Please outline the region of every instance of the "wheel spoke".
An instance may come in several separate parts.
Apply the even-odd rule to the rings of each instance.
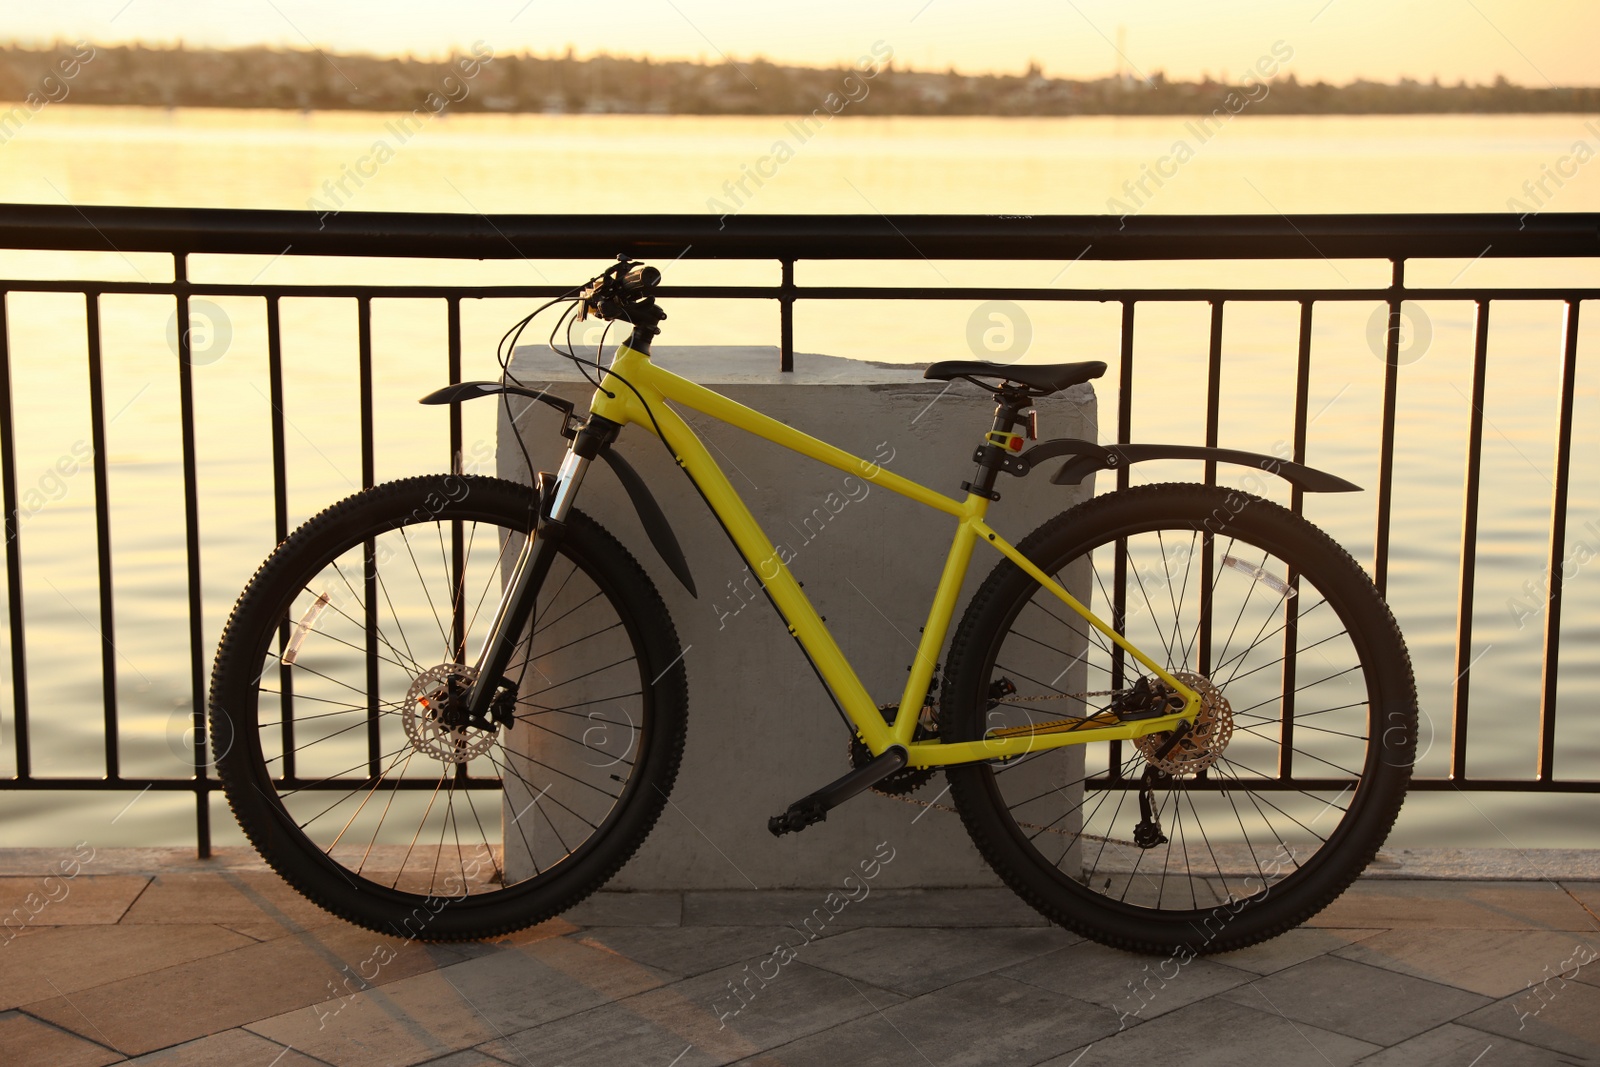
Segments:
[[[212,713],[226,715],[239,740],[217,756],[233,807],[273,864],[323,900],[355,900],[334,910],[375,929],[398,930],[411,914],[426,914],[452,937],[505,929],[506,915],[559,911],[594,888],[594,869],[561,862],[572,854],[593,854],[602,866],[634,851],[671,783],[671,764],[659,755],[682,745],[682,694],[650,681],[646,648],[678,650],[650,635],[671,632],[643,571],[593,522],[575,511],[505,673],[522,687],[484,719],[462,706],[473,668],[467,643],[481,640],[509,564],[528,529],[528,492],[491,479],[469,477],[471,491],[440,504],[432,481],[420,479],[369,489],[324,513],[281,545],[242,596],[219,654]],[[476,904],[505,893],[518,896],[516,908],[475,913]],[[281,660],[292,635],[296,651],[289,665]],[[286,710],[291,684],[296,712]]]
[[[1385,677],[1408,669],[1402,643],[1386,640],[1384,606],[1363,574],[1300,518],[1265,500],[1230,508],[1225,488],[1150,486],[1096,499],[1029,536],[1028,556],[1087,604],[1125,604],[1124,634],[1173,673],[1185,672],[1201,699],[1199,715],[1184,738],[1164,733],[1114,742],[1096,740],[950,770],[952,795],[975,834],[998,821],[1004,832],[986,834],[985,852],[1007,880],[1039,886],[1053,912],[1073,916],[1077,929],[1116,944],[1139,941],[1151,952],[1185,942],[1208,951],[1247,944],[1273,932],[1254,910],[1272,893],[1308,901],[1308,912],[1326,900],[1304,864],[1318,852],[1329,857],[1314,868],[1337,880],[1355,874],[1340,865],[1359,861],[1371,844],[1346,831],[1364,804],[1394,803],[1402,790],[1367,787],[1366,778],[1405,772],[1374,766],[1376,698]],[[1011,727],[1069,719],[1086,709],[1122,707],[1119,694],[1154,674],[1059,608],[1053,597],[1014,568],[1000,567],[954,640],[941,703],[941,735],[957,741],[980,740],[993,723]],[[1292,577],[1299,641],[1285,644],[1284,574]],[[1288,775],[1291,765],[1299,776],[1335,777],[1350,784],[1314,791]],[[1290,694],[1303,695],[1287,723],[1301,726],[1292,735],[1278,713]],[[1205,924],[1220,900],[1230,905],[1224,932]],[[1002,677],[1017,690],[991,697]],[[1024,873],[1034,867],[1052,874],[1043,883]]]

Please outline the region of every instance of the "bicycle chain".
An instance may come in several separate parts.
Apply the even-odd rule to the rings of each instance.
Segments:
[[[1016,822],[1017,827],[1052,833],[1081,840],[1120,845],[1132,848],[1140,848],[1134,841],[1084,833],[1075,834],[1056,828],[1025,822]],[[1116,696],[1121,690],[1104,690],[1022,697],[1008,697],[1007,703],[1038,702],[1068,699],[1080,699],[1096,696]],[[915,806],[960,815],[957,808],[932,801],[921,800],[907,794],[878,792],[879,795]]]
[[[1043,833],[1058,833],[1063,837],[1073,837],[1081,841],[1103,841],[1109,845],[1124,845],[1130,848],[1140,848],[1132,842],[1119,837],[1102,837],[1096,833],[1072,833],[1035,822],[1018,822],[1017,826],[1025,830],[1036,830]],[[1115,696],[1121,689],[1097,689],[1091,693],[1052,693],[1047,696],[1027,696],[1011,697],[1011,702],[1067,701],[1088,696]],[[962,814],[950,805],[942,805],[936,800],[920,800],[905,793],[877,793],[882,797],[898,800],[918,808],[932,808],[936,811],[947,811],[951,814]],[[937,700],[928,704],[928,708],[938,714],[939,705]]]
[[[1139,847],[1134,841],[1084,833],[1074,834],[1068,831],[1026,822],[1015,822],[1019,828],[1032,829],[1075,838],[1079,840],[1103,842],[1135,848]],[[911,805],[960,815],[959,810],[951,806],[917,799],[906,795],[895,795],[888,797]]]

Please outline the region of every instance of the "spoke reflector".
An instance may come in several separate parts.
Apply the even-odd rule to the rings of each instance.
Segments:
[[[1281,579],[1262,568],[1253,565],[1231,555],[1226,555],[1222,565],[1235,569],[1257,581],[1266,585],[1277,593],[1280,598],[1288,598],[1297,595],[1296,591]]]
[[[281,659],[283,665],[289,666],[294,664],[306,637],[326,609],[330,601],[329,594],[323,591],[306,611],[299,624]]]

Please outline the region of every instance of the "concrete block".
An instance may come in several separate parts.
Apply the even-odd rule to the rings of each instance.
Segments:
[[[636,426],[624,432],[617,448],[651,484],[687,555],[700,595],[692,599],[656,556],[615,478],[597,463],[578,497],[578,505],[619,537],[650,572],[676,623],[690,684],[689,741],[672,802],[643,848],[611,884],[614,889],[708,889],[836,886],[887,841],[897,857],[880,872],[873,887],[997,885],[953,815],[857,797],[802,834],[771,838],[766,818],[846,771],[848,732],[818,679],[701,498],[651,434]],[[794,570],[868,689],[882,703],[897,702],[954,528],[953,520],[854,476],[823,466],[699,414],[684,411],[772,539],[792,549]],[[800,429],[956,498],[974,470],[971,455],[992,422],[993,400],[975,386],[925,381],[918,366],[878,364],[801,353],[792,374],[781,374],[774,349],[661,347],[657,362]],[[1054,486],[1042,470],[1024,481],[1002,476],[992,523],[1014,542],[1047,518],[1082,500],[1091,487]],[[1095,399],[1090,386],[1079,386],[1038,403],[1041,437],[1097,437]],[[542,347],[518,348],[512,368],[517,377],[586,405],[591,388],[568,362]],[[566,442],[555,433],[560,416],[543,405],[512,403],[534,469],[555,470]],[[528,481],[529,469],[502,413],[497,462],[500,476]],[[1001,556],[979,547],[963,590],[962,605]],[[930,800],[944,787],[938,775],[919,795]]]

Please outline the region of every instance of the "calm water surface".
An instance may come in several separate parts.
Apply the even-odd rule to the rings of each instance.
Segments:
[[[837,119],[802,142],[782,118],[475,116],[437,118],[402,145],[387,116],[51,107],[0,148],[0,202],[484,212],[1100,213],[1183,138],[1194,156],[1139,205],[1146,213],[1499,211],[1583,141],[1600,150],[1590,116],[1239,118],[1201,144],[1181,119]],[[14,293],[9,302],[35,775],[103,772],[102,696],[82,297]],[[171,301],[111,296],[102,301],[116,604],[115,658],[124,774],[187,774],[190,691],[176,368],[168,337]],[[1559,304],[1498,305],[1492,313],[1468,766],[1475,775],[1531,776],[1535,768],[1542,616],[1528,613],[1546,570],[1562,320]],[[1425,711],[1423,774],[1446,772],[1473,322],[1471,301],[1428,303],[1413,320],[1401,380],[1390,599],[1411,644]],[[263,310],[259,301],[224,300],[196,372],[206,654],[242,584],[271,545],[271,476]],[[359,486],[354,305],[340,300],[284,302],[291,524]],[[799,279],[937,286],[992,283],[1083,288],[1128,284],[1386,285],[1388,264],[1313,260],[1291,264],[929,264],[911,249],[899,264],[801,264]],[[445,380],[443,307],[380,300],[374,308],[379,480],[443,467],[447,440],[443,413],[418,414],[414,397]],[[1310,461],[1374,487],[1383,364],[1368,342],[1373,305],[1321,305],[1315,322]],[[1264,451],[1291,437],[1296,305],[1230,305],[1226,316],[1222,442]],[[1449,795],[1412,797],[1395,838],[1398,845],[1598,845],[1593,799]],[[125,795],[3,794],[0,843],[179,844],[192,838],[192,801],[185,795]],[[1143,306],[1137,324],[1135,438],[1201,441],[1207,306]],[[828,304],[797,309],[800,349],[896,361],[968,357],[969,305]],[[238,281],[574,281],[597,266],[518,260],[484,264],[310,260],[288,257],[193,257],[193,278]],[[1569,571],[1563,627],[1557,773],[1600,778],[1600,720],[1591,708],[1600,675],[1600,562]],[[1581,335],[1568,542],[1600,554],[1600,383],[1592,314]],[[1028,359],[1115,358],[1119,308],[1092,302],[1031,308]],[[1447,286],[1600,283],[1595,264],[1482,260],[1409,264],[1408,283]],[[670,343],[772,344],[777,330],[772,308],[710,301],[674,305]],[[167,258],[103,253],[0,253],[0,276],[170,280]],[[1374,499],[1371,493],[1308,500],[1308,513],[1370,566]],[[493,342],[521,311],[509,301],[465,305],[466,375],[491,376]],[[776,266],[683,261],[671,267],[673,281],[776,281]],[[1549,211],[1600,211],[1600,163],[1549,189]],[[0,774],[14,773],[9,659],[0,666]],[[492,411],[466,409],[469,455],[493,448]],[[1149,466],[1141,480],[1196,476],[1198,468]],[[238,839],[219,802],[218,842]],[[1115,383],[1101,389],[1102,411],[1115,411]]]

